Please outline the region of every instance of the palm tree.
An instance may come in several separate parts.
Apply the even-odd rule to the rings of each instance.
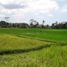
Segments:
[[[43,19],[42,25],[44,25],[45,21]]]
[[[42,28],[44,28],[44,25],[45,21],[43,19],[42,24]]]
[[[31,21],[30,26],[36,28],[34,27],[38,27],[39,23],[35,20],[33,19],[29,20]]]

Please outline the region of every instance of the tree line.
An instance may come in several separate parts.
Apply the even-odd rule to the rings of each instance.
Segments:
[[[5,21],[0,21],[0,28],[13,28],[11,27],[16,28],[45,28],[50,29],[48,28],[53,29],[67,29],[67,22],[62,22],[60,23],[56,22],[51,25],[52,26],[48,25],[44,25],[45,23],[44,19],[42,22],[42,24],[38,24],[40,23],[36,21],[37,20],[31,19],[30,22],[30,24],[24,23],[26,22],[22,23],[9,23]]]

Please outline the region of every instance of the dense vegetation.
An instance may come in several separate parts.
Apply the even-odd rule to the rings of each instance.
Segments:
[[[66,64],[67,60],[67,30],[65,29],[45,29],[35,28],[37,29],[31,28],[33,29],[29,28],[31,29],[16,28],[0,28],[0,67],[67,67],[67,62]]]
[[[30,24],[24,23],[26,22],[22,23],[11,23],[4,21],[0,21],[0,27],[3,28],[41,28],[54,29],[67,29],[67,22],[63,22],[59,23],[58,22],[54,23],[50,26],[48,25],[44,25],[45,21],[43,20],[42,24],[38,24],[40,23],[35,20],[31,19]]]

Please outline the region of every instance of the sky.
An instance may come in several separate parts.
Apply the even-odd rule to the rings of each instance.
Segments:
[[[57,21],[60,22],[67,21],[67,0],[0,0],[0,20],[5,20],[5,16],[6,17],[6,21],[8,21],[12,23],[13,21],[13,23],[16,22],[16,23],[19,22],[19,23],[22,22],[30,23],[30,19],[34,19],[38,21],[40,23],[42,23],[43,20],[47,21],[44,23],[47,24],[51,24]]]

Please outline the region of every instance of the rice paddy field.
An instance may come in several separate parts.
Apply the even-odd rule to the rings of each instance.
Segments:
[[[67,30],[65,29],[42,29],[34,28],[30,29],[16,28],[0,28],[0,67],[67,67]]]

